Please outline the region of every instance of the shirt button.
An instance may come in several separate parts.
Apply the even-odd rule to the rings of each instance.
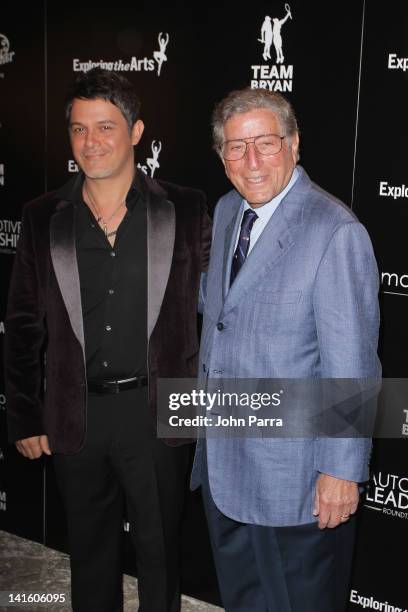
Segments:
[[[111,329],[112,329],[110,325],[106,325],[105,328],[106,331],[111,331]]]
[[[109,291],[108,291],[110,295],[113,295],[114,293],[114,289],[109,289]]]
[[[115,257],[116,256],[116,252],[115,251],[111,251],[110,254],[111,257]]]
[[[102,366],[106,368],[107,366],[108,368],[108,363],[107,361],[103,361],[102,364]]]
[[[220,321],[217,325],[217,329],[220,331],[222,331],[224,328],[224,324],[221,322]]]

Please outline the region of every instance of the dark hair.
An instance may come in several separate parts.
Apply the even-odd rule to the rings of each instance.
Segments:
[[[96,67],[77,77],[68,90],[65,101],[65,113],[67,121],[69,122],[74,98],[87,99],[102,99],[110,102],[119,108],[127,122],[130,131],[135,123],[139,119],[141,103],[137,96],[133,86],[127,78],[110,71]]]

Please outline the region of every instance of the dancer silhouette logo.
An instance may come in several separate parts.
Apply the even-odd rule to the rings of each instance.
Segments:
[[[160,31],[158,38],[159,47],[160,47],[159,51],[155,51],[153,55],[154,58],[157,63],[157,76],[160,76],[161,67],[164,62],[167,61],[167,57],[165,53],[169,40],[169,34],[167,33],[163,35]]]
[[[146,163],[150,170],[150,176],[153,178],[155,170],[160,167],[160,165],[158,161],[158,157],[160,153],[162,145],[160,141],[153,141],[151,145],[152,155],[152,157],[147,158]]]
[[[160,141],[152,140],[151,146],[152,156],[147,158],[145,164],[137,164],[138,168],[142,170],[146,175],[150,175],[151,178],[153,178],[155,172],[160,166],[158,159],[160,152],[162,148],[162,143]]]
[[[285,14],[280,18],[266,15],[262,24],[260,38],[256,39],[263,45],[262,54],[263,60],[270,63],[262,65],[251,65],[252,73],[251,88],[263,88],[275,91],[292,91],[293,70],[293,66],[284,64],[285,58],[283,48],[282,30],[288,21],[293,19],[290,5],[286,2],[284,6]],[[272,60],[271,51],[274,55],[275,63],[271,64]]]

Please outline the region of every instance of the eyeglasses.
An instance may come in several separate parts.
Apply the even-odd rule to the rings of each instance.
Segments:
[[[248,144],[253,144],[257,152],[261,155],[267,156],[274,155],[280,152],[282,147],[282,142],[285,137],[274,134],[268,134],[264,135],[260,135],[251,139],[241,139],[225,141],[222,146],[222,157],[228,161],[235,161],[241,159],[246,155]]]

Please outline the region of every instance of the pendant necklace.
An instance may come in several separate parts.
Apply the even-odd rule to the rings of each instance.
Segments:
[[[113,236],[117,233],[117,229],[109,233],[107,225],[111,219],[115,216],[125,202],[126,201],[121,201],[119,205],[109,217],[108,219],[104,220],[100,214],[93,198],[89,192],[87,188],[86,184],[84,184],[85,191],[87,195],[89,201],[96,214],[96,219],[98,223],[102,228],[104,232],[106,238]]]

